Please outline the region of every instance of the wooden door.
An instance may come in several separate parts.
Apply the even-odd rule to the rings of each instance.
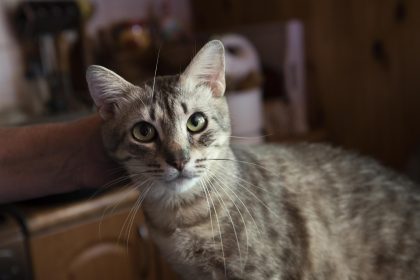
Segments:
[[[347,1],[325,0],[310,0],[307,5],[308,13],[307,24],[309,76],[311,88],[319,98],[327,131],[334,142],[380,159],[387,164],[397,168],[403,168],[410,154],[420,142],[420,30],[420,0],[361,0]]]
[[[139,233],[139,227],[144,226],[142,215],[135,215],[130,231],[127,226],[129,209],[110,216],[106,216],[102,219],[99,215],[95,220],[86,221],[67,227],[53,228],[42,233],[38,233],[30,239],[30,248],[33,261],[34,279],[39,280],[49,279],[60,280],[88,280],[92,279],[111,280],[117,279],[121,280],[156,279],[156,270],[155,253],[152,245],[149,240],[143,240]]]

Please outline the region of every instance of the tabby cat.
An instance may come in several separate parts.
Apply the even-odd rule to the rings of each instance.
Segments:
[[[111,71],[99,66],[90,66],[86,74],[91,94],[103,120],[103,140],[108,153],[125,167],[134,185],[142,190],[138,203],[143,202],[143,209],[152,236],[166,258],[184,279],[395,279],[420,279],[420,196],[418,187],[407,179],[379,165],[375,161],[323,145],[316,144],[241,146],[230,145],[230,124],[228,108],[225,100],[224,49],[220,41],[211,41],[201,49],[181,75],[156,77],[140,86],[133,85]]]

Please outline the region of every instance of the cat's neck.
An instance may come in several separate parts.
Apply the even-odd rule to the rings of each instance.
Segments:
[[[162,193],[160,196],[151,196],[147,198],[144,203],[144,208],[145,214],[151,225],[161,231],[169,232],[178,228],[194,226],[198,223],[205,222],[209,219],[209,207],[216,211],[220,208],[221,197],[231,194],[236,186],[238,175],[238,168],[234,154],[230,148],[227,148],[216,157],[206,159],[209,166],[207,174],[197,181],[195,185],[189,190],[183,193],[169,192]]]

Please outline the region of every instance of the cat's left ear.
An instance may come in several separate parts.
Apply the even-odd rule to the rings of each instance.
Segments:
[[[187,83],[191,82],[194,86],[203,85],[207,85],[211,89],[213,96],[218,97],[223,96],[226,88],[225,77],[225,61],[224,48],[222,42],[218,40],[214,40],[207,43],[197,54],[181,76],[181,80]]]
[[[86,77],[90,93],[98,109],[99,113],[103,119],[107,119],[112,118],[120,103],[124,101],[129,90],[134,86],[130,83],[112,71],[104,67],[96,65],[92,65],[87,68]]]

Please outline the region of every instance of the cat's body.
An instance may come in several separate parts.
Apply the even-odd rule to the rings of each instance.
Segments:
[[[414,184],[371,160],[322,145],[306,144],[278,146],[233,147],[229,145],[230,129],[227,106],[223,97],[224,87],[223,47],[217,42],[211,42],[202,49],[184,73],[178,76],[157,78],[141,87],[135,87],[108,70],[98,67],[91,68],[87,76],[92,95],[104,119],[104,143],[110,154],[125,166],[135,186],[143,190],[144,212],[152,235],[164,255],[185,279],[413,279],[420,279],[420,193]]]
[[[264,146],[235,149],[230,162],[223,161],[223,168],[219,169],[218,179],[207,185],[218,190],[209,192],[215,205],[218,221],[211,201],[212,217],[210,221],[207,198],[203,195],[183,205],[167,208],[155,202],[147,203],[145,210],[148,216],[153,234],[162,251],[182,275],[190,275],[192,279],[206,279],[203,272],[208,270],[208,279],[212,279],[211,271],[215,270],[223,277],[225,261],[228,279],[417,279],[420,275],[420,196],[414,185],[405,179],[369,160],[321,145],[301,145],[291,146]],[[228,181],[232,176],[241,176],[239,180]],[[218,225],[223,235],[221,240]],[[235,231],[239,241],[239,252]],[[221,248],[222,242],[224,247],[223,254]]]

